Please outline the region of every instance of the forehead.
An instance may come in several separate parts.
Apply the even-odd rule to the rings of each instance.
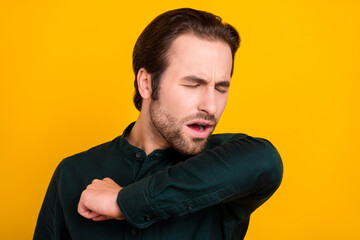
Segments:
[[[217,40],[210,40],[205,38],[201,38],[191,33],[187,33],[179,36],[174,41],[168,53],[168,68],[166,72],[171,71],[175,76],[192,74],[206,79],[210,79],[220,77],[220,78],[230,80],[231,75],[232,63],[233,60],[231,50],[229,45],[223,41]]]

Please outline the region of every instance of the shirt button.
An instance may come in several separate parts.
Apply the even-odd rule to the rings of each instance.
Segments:
[[[187,208],[188,210],[192,210],[193,208],[193,206],[192,205],[188,205]]]
[[[150,216],[146,215],[144,217],[145,222],[146,221],[150,221],[151,220]]]
[[[137,234],[137,230],[136,229],[132,229],[131,231],[131,235],[134,236]]]
[[[160,157],[160,154],[159,153],[155,153],[156,158],[157,157]]]
[[[140,158],[142,154],[140,153],[142,152],[136,152],[135,156],[137,157],[135,158]]]

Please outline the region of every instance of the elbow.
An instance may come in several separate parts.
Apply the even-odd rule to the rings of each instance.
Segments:
[[[261,169],[260,174],[256,183],[255,192],[259,193],[263,193],[272,194],[278,189],[282,181],[283,175],[283,165],[281,157],[277,150],[272,143],[265,139],[258,138],[255,140],[263,142],[263,157],[261,163]]]

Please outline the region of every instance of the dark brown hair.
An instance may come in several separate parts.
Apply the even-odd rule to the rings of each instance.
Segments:
[[[211,40],[220,40],[226,42],[229,46],[231,50],[233,59],[233,67],[234,65],[234,57],[240,43],[240,38],[236,29],[227,23],[223,23],[220,17],[208,12],[196,10],[188,8],[182,8],[169,11],[162,14],[155,18],[144,30],[139,37],[135,45],[133,52],[133,70],[135,74],[135,92],[133,100],[136,108],[141,112],[142,102],[142,98],[138,90],[137,79],[137,75],[140,68],[145,68],[147,72],[151,74],[152,99],[157,100],[161,77],[168,65],[168,52],[174,40],[182,34],[188,33],[192,33],[199,37]]]

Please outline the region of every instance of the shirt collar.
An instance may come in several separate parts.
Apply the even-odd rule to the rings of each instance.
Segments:
[[[135,159],[143,159],[147,156],[144,150],[134,146],[129,143],[126,138],[130,133],[135,123],[136,122],[132,122],[124,131],[119,140],[119,146],[120,152],[128,158]],[[170,148],[171,149],[157,149],[150,153],[149,156],[155,156],[160,158],[165,157],[169,157],[170,155],[172,159],[178,161],[179,159],[183,159],[189,157],[187,156],[182,155],[174,149]]]

